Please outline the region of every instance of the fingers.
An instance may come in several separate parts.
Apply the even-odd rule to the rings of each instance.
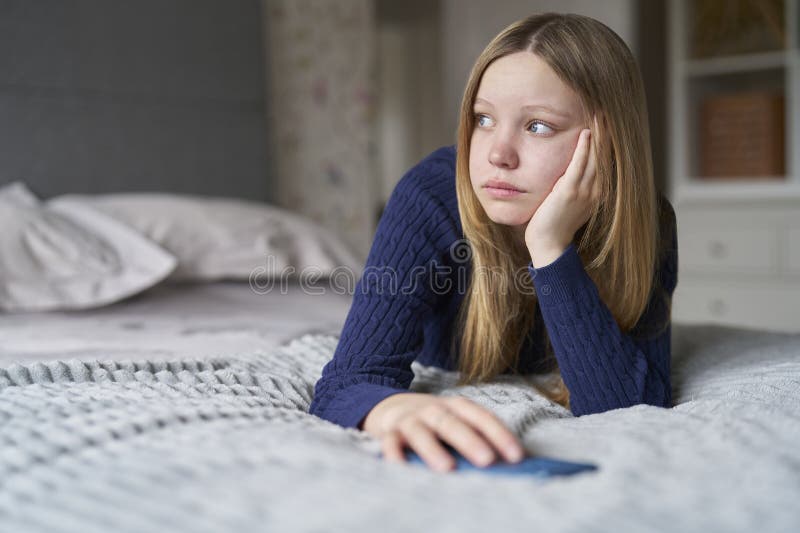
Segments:
[[[409,419],[401,428],[404,437],[410,445],[430,468],[442,472],[450,470],[454,465],[455,461],[451,454],[447,451],[433,432],[418,418],[414,417]]]
[[[524,457],[524,449],[513,433],[491,412],[463,397],[442,398],[438,403],[415,412],[401,421],[396,428],[384,434],[382,441],[383,458],[392,462],[405,462],[404,446],[408,444],[430,468],[442,472],[451,470],[455,465],[455,459],[445,445],[449,445],[476,466],[485,467],[492,463],[499,454],[508,462],[517,462]]]
[[[444,410],[440,413],[434,412],[423,417],[423,421],[444,440],[452,446],[472,463],[481,467],[488,466],[496,457],[495,452],[481,436],[454,412]]]
[[[382,452],[385,459],[391,462],[406,462],[405,454],[403,449],[404,441],[400,432],[396,430],[392,430],[384,435],[381,442]]]
[[[589,138],[589,144],[590,146],[588,151],[586,167],[585,168],[580,182],[579,189],[581,196],[586,197],[592,196],[594,199],[596,191],[599,189],[598,182],[595,178],[596,172],[596,151],[594,139]]]
[[[564,175],[559,181],[565,181],[563,186],[572,190],[577,191],[582,179],[588,158],[588,154],[590,147],[590,130],[583,129],[579,135],[578,142],[572,158]]]
[[[524,449],[516,437],[494,414],[464,397],[454,397],[450,403],[451,408],[461,417],[481,432],[501,455],[509,462],[516,462],[522,459],[524,455]]]

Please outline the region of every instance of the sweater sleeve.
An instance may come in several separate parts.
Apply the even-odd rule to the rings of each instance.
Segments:
[[[432,189],[439,180],[432,179],[431,173],[441,171],[429,165],[423,169],[413,169],[400,180],[391,194],[381,217],[362,275],[356,285],[352,303],[332,359],[323,368],[321,378],[316,382],[313,400],[309,408],[310,413],[344,427],[361,429],[365,417],[377,403],[392,395],[408,391],[414,376],[411,366],[423,346],[423,322],[435,303],[436,294],[429,280],[428,267],[438,258],[449,224],[445,211]]]
[[[671,353],[671,298],[677,283],[677,238],[674,214],[670,205],[666,219],[665,246],[659,258],[658,280],[644,313],[628,334],[623,334],[605,303],[601,300],[597,287],[587,274],[573,242],[553,263],[537,269],[530,262],[528,266],[539,301],[543,317],[564,382],[570,392],[570,406],[575,417],[644,403],[663,407],[671,407],[670,363]]]

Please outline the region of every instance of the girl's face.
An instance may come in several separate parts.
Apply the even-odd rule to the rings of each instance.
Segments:
[[[469,168],[472,187],[489,218],[497,223],[511,226],[523,237],[528,222],[549,193],[557,180],[566,170],[576,147],[580,131],[586,127],[581,120],[581,104],[575,92],[562,82],[551,68],[534,53],[523,51],[504,56],[492,62],[484,72],[478,89],[474,106],[475,122],[470,145]],[[521,191],[510,195],[486,186],[491,179],[504,182]]]

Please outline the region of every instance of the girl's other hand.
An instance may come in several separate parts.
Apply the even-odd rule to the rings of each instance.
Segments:
[[[596,178],[595,143],[591,140],[592,129],[582,129],[572,158],[565,172],[555,183],[551,191],[533,215],[526,228],[525,237],[527,246],[533,255],[533,249],[565,249],[573,239],[576,232],[589,218],[593,206],[598,200],[601,192],[599,182]],[[594,131],[599,126],[594,118]]]
[[[383,457],[392,462],[406,462],[403,447],[408,446],[414,450],[430,468],[442,472],[451,470],[455,465],[455,460],[442,444],[442,440],[454,448],[476,466],[485,467],[492,463],[498,454],[510,463],[519,462],[524,456],[524,449],[514,434],[490,411],[464,397],[444,397],[421,393],[398,393],[387,398],[376,405],[368,414],[364,422],[364,430],[382,440]]]

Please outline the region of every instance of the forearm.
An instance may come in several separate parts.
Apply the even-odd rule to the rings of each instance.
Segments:
[[[563,309],[549,308],[543,311],[543,317],[554,348],[564,382],[570,391],[570,406],[576,416],[632,406],[643,403],[666,407],[671,402],[669,372],[670,344],[670,328],[651,341],[637,341],[621,331],[607,308],[591,304],[586,307],[578,306],[565,313]]]
[[[639,341],[621,331],[609,309],[601,299],[594,283],[585,271],[575,246],[571,245],[554,260],[539,268],[534,267],[530,270],[536,289],[543,317],[563,379],[570,392],[570,405],[576,415],[585,414],[644,403],[666,405],[670,402],[669,385],[669,330],[650,341]]]

